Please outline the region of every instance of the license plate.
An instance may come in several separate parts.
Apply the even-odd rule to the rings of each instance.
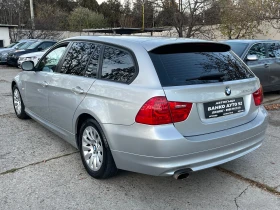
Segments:
[[[245,107],[244,105],[243,98],[238,98],[234,99],[230,99],[212,102],[206,103],[204,103],[204,106],[205,118],[215,118],[229,115],[243,112],[245,111]]]

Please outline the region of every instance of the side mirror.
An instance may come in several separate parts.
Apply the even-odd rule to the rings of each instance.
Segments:
[[[38,51],[42,51],[44,49],[40,47],[39,46]]]
[[[258,60],[258,56],[256,55],[248,55],[246,59],[248,61],[257,61]]]
[[[24,61],[26,62],[23,62],[21,66],[24,71],[33,71],[34,70],[34,66],[33,62],[29,61]]]

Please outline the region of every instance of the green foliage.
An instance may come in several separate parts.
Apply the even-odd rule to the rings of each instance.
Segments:
[[[122,6],[119,0],[107,0],[106,2],[102,2],[99,7],[99,11],[105,18],[109,24],[110,27],[117,27],[121,24],[119,22],[121,15],[121,8]]]
[[[81,7],[88,8],[88,9],[93,11],[98,12],[99,6],[98,2],[95,0],[78,0],[78,2]]]
[[[107,26],[107,23],[103,16],[103,15],[97,13],[90,10],[86,8],[80,7],[75,8],[70,14],[69,19],[69,25],[71,30],[76,31],[82,31],[82,29],[99,28],[103,28]]]
[[[220,0],[221,15],[220,13],[221,21],[220,30],[222,34],[230,39],[249,38],[253,38],[256,33],[261,33],[261,30],[259,28],[262,22],[261,7],[259,0],[245,0],[236,2],[232,0]]]

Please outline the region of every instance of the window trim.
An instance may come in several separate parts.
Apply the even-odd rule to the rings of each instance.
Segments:
[[[139,73],[139,67],[136,55],[135,54],[132,50],[124,46],[108,42],[104,41],[94,40],[86,40],[76,39],[67,40],[70,42],[79,42],[77,41],[86,42],[91,42],[96,43],[102,45],[102,50],[100,55],[102,54],[102,56],[100,60],[101,61],[100,68],[99,70],[98,68],[98,77],[95,79],[103,81],[115,82],[121,84],[128,84],[128,85],[132,83],[138,75]],[[100,78],[101,73],[102,69],[103,59],[103,51],[105,47],[105,45],[115,47],[126,51],[129,52],[132,57],[133,61],[135,65],[135,74],[131,79],[129,82],[125,83],[126,82],[121,82],[110,80],[105,80]]]
[[[272,44],[278,44],[279,46],[279,50],[280,48],[280,42],[278,41],[274,41],[272,42],[268,42],[266,43],[267,53],[268,59],[277,59],[278,58],[279,60],[280,56],[278,57],[274,56],[276,57],[269,57],[269,46],[267,45]]]
[[[69,42],[69,43],[66,50],[64,54],[55,71],[53,71],[57,74],[61,74],[63,75],[74,76],[83,77],[91,79],[98,79],[98,77],[96,77],[97,78],[91,77],[87,77],[78,75],[66,74],[59,72],[59,71],[62,67],[64,61],[73,44],[76,43],[81,42],[86,43],[84,42],[88,43],[92,43],[97,45],[101,45],[101,50],[102,52],[103,45],[93,41],[83,40],[77,40],[71,41],[73,40],[67,42]],[[87,69],[89,64],[89,62],[95,51],[95,49],[92,54],[90,56],[89,60],[87,62],[85,69]],[[99,70],[99,66],[98,67],[97,74],[97,76],[98,76]],[[101,64],[99,64],[100,60],[100,56],[99,58],[98,65],[99,65]]]
[[[254,43],[250,46],[249,47],[245,55],[244,59],[247,63],[247,57],[249,52],[252,48],[254,46],[258,44],[263,44],[265,49],[265,58],[261,59],[258,59],[258,61],[260,61],[264,60],[268,58],[268,51],[267,46],[265,42],[258,42]]]
[[[36,71],[42,71],[38,69],[38,67],[42,60],[52,51],[64,45],[68,44],[65,51],[57,65],[55,70],[52,72],[56,73],[58,68],[59,66],[60,68],[60,64],[63,59],[64,61],[64,58],[67,51],[68,53],[69,47],[71,44],[72,43],[68,41],[66,42],[61,42],[57,44],[56,44],[52,47],[46,52],[45,53],[37,63],[35,67]]]
[[[99,71],[98,79],[105,81],[114,82],[122,84],[128,84],[128,85],[132,83],[138,75],[139,71],[138,64],[136,61],[136,57],[134,53],[130,50],[126,48],[115,45],[114,44],[106,43],[107,44],[103,44],[103,49],[101,55],[102,55],[101,59],[101,63]],[[134,65],[135,69],[135,73],[132,78],[128,81],[126,82],[110,80],[111,79],[105,79],[101,78],[102,72],[103,63],[104,57],[103,57],[105,49],[106,46],[116,48],[128,53],[132,59],[132,61]]]

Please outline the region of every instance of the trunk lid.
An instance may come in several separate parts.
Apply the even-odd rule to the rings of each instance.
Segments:
[[[189,136],[200,135],[224,130],[250,122],[255,118],[258,112],[258,108],[254,102],[253,93],[260,88],[259,81],[244,63],[236,56],[231,52],[229,46],[218,43],[188,43],[186,44],[167,45],[156,48],[149,53],[157,72],[165,94],[168,101],[185,102],[193,103],[192,109],[188,117],[185,121],[174,123],[174,125],[183,136]]]

